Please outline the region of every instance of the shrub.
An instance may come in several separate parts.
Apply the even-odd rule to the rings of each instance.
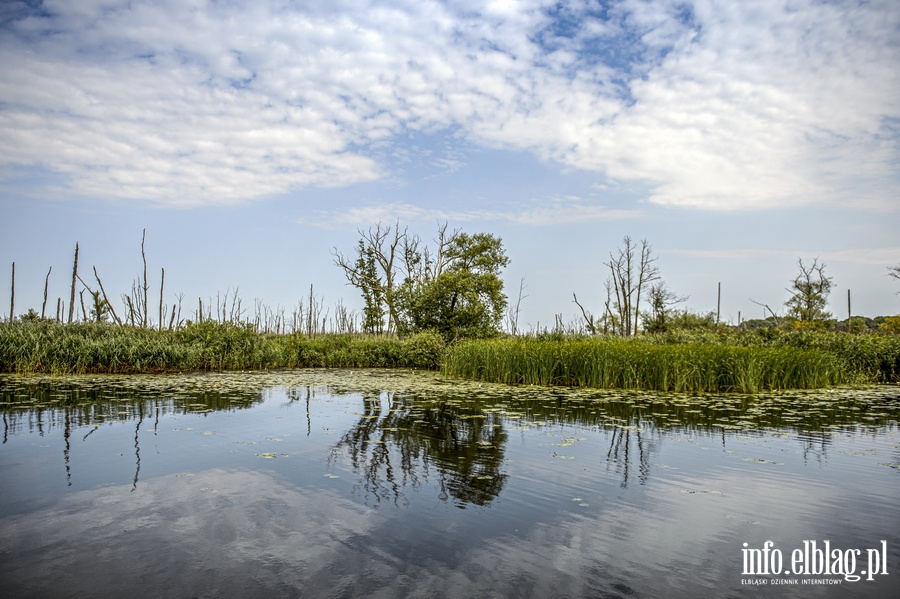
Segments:
[[[890,316],[884,318],[884,321],[880,324],[878,328],[882,331],[886,333],[896,334],[900,334],[900,316]]]
[[[404,354],[404,366],[420,369],[438,369],[446,347],[443,337],[435,331],[423,331],[403,340]]]

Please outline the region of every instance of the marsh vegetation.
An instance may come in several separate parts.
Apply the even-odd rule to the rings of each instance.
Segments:
[[[0,322],[0,372],[63,374],[163,372],[213,370],[256,370],[314,367],[349,368],[374,367],[439,370],[451,376],[505,383],[693,392],[716,391],[756,392],[769,389],[816,388],[845,384],[889,383],[900,379],[900,336],[807,331],[679,332],[625,339],[553,334],[446,342],[440,334],[428,330],[401,338],[383,335],[321,334],[310,338],[302,333],[283,335],[257,333],[250,325],[212,322],[190,323],[177,330],[159,330],[102,323],[74,323],[70,325],[48,321]]]
[[[151,297],[146,248],[146,230],[141,240],[141,273],[117,310],[94,266],[92,284],[84,280],[79,269],[79,245],[75,248],[68,304],[58,297],[55,317],[48,309],[49,270],[46,274],[42,309],[15,317],[15,264],[12,271],[10,318],[0,324],[0,372],[37,373],[119,373],[331,367],[342,368],[383,367],[439,370],[450,376],[505,383],[686,392],[759,392],[764,390],[900,382],[900,317],[869,319],[849,316],[840,324],[825,310],[833,282],[817,258],[809,265],[798,259],[799,274],[792,282],[784,316],[761,303],[771,314],[770,319],[725,325],[717,313],[695,314],[676,308],[684,300],[665,285],[651,244],[626,237],[604,264],[609,274],[602,309],[595,314],[573,294],[581,316],[567,325],[559,314],[553,327],[523,332],[518,321],[525,290],[524,278],[512,307],[503,291],[502,270],[509,262],[500,239],[487,233],[469,234],[440,225],[431,244],[397,224],[362,230],[353,255],[333,249],[334,261],[365,302],[361,317],[339,302],[329,311],[312,286],[290,314],[257,301],[249,311],[236,289],[197,302],[190,314],[179,293],[171,306],[165,300],[165,269],[160,269],[158,298]]]

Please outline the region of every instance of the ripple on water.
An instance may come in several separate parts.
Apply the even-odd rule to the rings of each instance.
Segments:
[[[759,595],[740,584],[742,543],[759,548],[767,539],[790,551],[805,539],[829,539],[843,547],[869,548],[886,537],[897,564],[896,498],[899,494],[897,413],[896,398],[878,395],[868,404],[861,393],[784,394],[765,399],[520,388],[450,382],[434,374],[408,375],[382,371],[340,372],[302,371],[196,376],[79,379],[64,389],[17,391],[14,405],[6,405],[7,442],[0,446],[0,479],[18,481],[0,497],[5,588],[43,596],[89,595],[100,586],[120,595],[141,596],[149,579],[182,595],[287,596],[294,592],[319,596],[668,596]],[[878,596],[884,586],[853,587],[862,596]],[[780,589],[779,597],[802,596],[798,590]],[[821,587],[822,596],[842,591]]]

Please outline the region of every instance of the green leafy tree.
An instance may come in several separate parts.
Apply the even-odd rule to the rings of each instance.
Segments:
[[[498,332],[507,304],[500,275],[502,268],[509,264],[500,238],[484,233],[470,235],[456,231],[448,237],[444,227],[439,234],[437,252],[433,253],[423,251],[414,256],[414,264],[425,264],[422,268],[412,269],[397,293],[400,332],[404,334],[424,330],[435,330],[446,339],[467,338],[492,336]]]
[[[363,331],[368,333],[379,334],[383,332],[384,318],[386,312],[383,288],[379,284],[376,262],[373,250],[364,246],[363,240],[359,240],[358,257],[356,264],[359,281],[365,305],[363,309]]]
[[[486,233],[467,234],[457,230],[449,232],[446,223],[438,228],[438,233],[431,247],[405,229],[400,229],[399,222],[391,227],[380,224],[361,233],[354,260],[334,249],[335,264],[343,269],[349,283],[360,290],[365,303],[363,328],[368,332],[398,333],[402,336],[420,331],[431,330],[437,332],[445,339],[488,336],[496,333],[507,305],[500,273],[509,262],[499,238]]]
[[[817,257],[810,266],[804,265],[802,259],[798,259],[799,273],[788,290],[792,295],[785,304],[788,309],[788,314],[802,322],[821,322],[831,318],[831,314],[827,310],[828,297],[833,286],[833,279],[824,275],[825,263],[819,263]]]
[[[98,322],[105,321],[110,311],[109,305],[105,298],[103,298],[100,291],[90,291],[93,303],[90,314],[92,319]]]

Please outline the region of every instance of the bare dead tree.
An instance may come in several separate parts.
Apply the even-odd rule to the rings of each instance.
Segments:
[[[553,333],[564,333],[566,330],[563,319],[563,313],[554,314],[554,326]]]
[[[426,247],[423,254],[425,258],[426,263],[431,262],[430,272],[428,274],[429,280],[433,280],[440,276],[444,270],[453,259],[452,247],[461,233],[461,229],[456,229],[448,233],[448,224],[445,220],[444,224],[438,224],[438,233],[434,240],[435,244],[435,251],[433,257],[429,254],[429,249]]]
[[[580,309],[585,322],[585,325],[589,334],[597,334],[597,329],[594,320],[594,315],[587,310],[578,300],[576,295],[573,291],[573,300]]]
[[[603,333],[605,334],[609,334],[611,329],[613,330],[617,330],[617,326],[616,319],[612,311],[612,283],[610,279],[607,279],[604,285],[606,293],[606,298],[604,304]]]
[[[721,314],[721,282],[718,282],[717,289],[717,302],[716,317],[716,321],[715,323],[717,330],[719,325]]]
[[[313,287],[311,283],[310,289],[308,314],[307,333],[309,337],[313,337],[315,330],[315,324],[317,320],[317,317],[315,313],[315,301]]]
[[[231,291],[229,286],[226,290],[223,297],[222,293],[217,291],[216,300],[216,320],[223,323],[228,319],[227,315],[228,297]]]
[[[101,292],[103,296],[103,300],[108,307],[111,314],[119,326],[122,326],[122,321],[117,314],[105,291],[104,287],[100,278],[97,271],[96,267],[94,265],[93,271]]]
[[[141,299],[142,305],[142,315],[141,326],[147,327],[149,323],[149,316],[148,307],[149,297],[148,293],[149,289],[147,274],[147,263],[145,249],[146,229],[143,229],[141,247],[141,251],[143,266],[143,274],[142,295]]]
[[[639,275],[636,291],[636,297],[634,307],[634,321],[633,334],[637,334],[640,314],[640,305],[642,292],[651,282],[659,279],[659,269],[655,265],[657,258],[652,255],[652,248],[645,239],[641,243],[641,255]]]
[[[84,289],[79,291],[80,304],[82,311],[82,321],[86,321],[88,320],[87,316],[87,312],[84,301]]]
[[[360,238],[355,259],[346,256],[335,247],[332,251],[335,264],[343,270],[349,283],[362,291],[368,307],[374,311],[378,306],[369,304],[383,304],[387,311],[388,320],[386,332],[390,333],[396,330],[398,318],[395,294],[401,258],[400,254],[413,249],[415,243],[407,238],[407,229],[400,230],[398,220],[393,227],[379,223],[366,231],[358,230]],[[407,269],[415,267],[407,264]]]
[[[291,324],[292,332],[302,331],[304,320],[304,307],[303,300],[299,299],[296,303],[292,311],[291,318],[292,322]]]
[[[525,276],[521,277],[516,303],[509,307],[507,314],[507,321],[509,330],[511,335],[515,336],[518,331],[518,323],[521,312],[521,305],[523,300],[529,296],[523,294],[526,287],[525,282]]]
[[[333,326],[334,332],[343,334],[356,332],[355,319],[355,314],[344,305],[343,300],[339,299],[334,306],[334,313]]]
[[[325,310],[323,299],[314,293],[314,287],[311,283],[310,291],[306,313],[305,326],[307,336],[312,337],[316,335],[320,332],[325,332],[328,319],[329,310]]]
[[[159,331],[163,329],[164,321],[164,315],[163,311],[164,301],[164,292],[165,270],[164,268],[161,268],[161,277],[159,297],[159,306],[158,327]]]
[[[254,298],[254,326],[257,332],[261,333],[266,332],[262,327],[263,325],[263,314],[264,306],[261,299],[257,298]]]
[[[52,266],[51,266],[45,278],[41,316],[41,320],[45,318],[46,308],[48,297],[49,278],[52,270]]]
[[[129,310],[129,319],[132,325],[140,327],[144,326],[144,313],[145,315],[144,297],[142,289],[142,282],[140,278],[133,280],[132,284],[131,295],[127,296],[126,303]]]
[[[131,297],[127,295],[123,294],[122,297],[128,311],[128,316],[127,318],[131,326],[136,326],[136,310],[133,302]]]
[[[242,299],[239,295],[239,287],[236,287],[232,293],[232,298],[231,307],[229,315],[229,320],[234,323],[238,323],[242,321],[244,317],[245,311],[242,307]]]
[[[769,312],[774,320],[776,327],[779,323],[779,318],[770,307],[766,304],[756,301],[751,298],[748,298],[751,302],[758,305],[762,307]]]
[[[69,306],[68,323],[69,325],[73,322],[75,310],[75,300],[78,266],[79,246],[77,242],[76,243],[73,265],[73,271],[71,285],[71,289]]]
[[[9,316],[9,322],[13,322],[14,318],[15,294],[15,262],[12,262],[11,285],[10,311]]]
[[[176,327],[180,329],[182,325],[181,314],[182,309],[182,305],[184,294],[180,293],[176,296],[178,300],[177,305],[177,317],[175,307],[173,304],[173,311],[172,315],[174,318],[174,320],[170,322],[169,328],[172,329]]]
[[[223,323],[228,322],[236,324],[242,321],[246,311],[242,308],[242,299],[239,294],[239,287],[236,287],[232,290],[229,286],[224,293],[217,291],[216,300],[216,307],[215,316],[216,320]]]
[[[623,246],[618,249],[617,254],[610,253],[610,261],[604,263],[610,270],[613,294],[612,307],[616,312],[620,336],[635,336],[639,329],[640,307],[642,294],[649,284],[659,278],[659,270],[655,263],[657,259],[652,252],[652,248],[646,239],[641,241],[640,254],[636,256],[637,246],[628,235],[623,240]]]

